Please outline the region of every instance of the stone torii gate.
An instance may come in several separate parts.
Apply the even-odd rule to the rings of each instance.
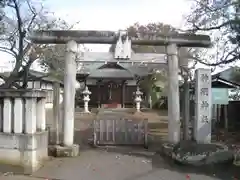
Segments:
[[[168,127],[168,140],[171,142],[176,143],[180,141],[180,116],[178,72],[179,68],[178,63],[178,47],[210,47],[211,43],[209,36],[204,35],[182,34],[168,36],[151,34],[143,38],[129,37],[126,33],[119,31],[118,33],[110,31],[77,31],[69,30],[65,31],[59,30],[51,30],[49,31],[35,31],[31,33],[30,38],[33,43],[42,44],[66,44],[66,56],[64,78],[64,105],[63,128],[63,148],[67,148],[70,150],[76,150],[78,146],[73,144],[74,130],[74,100],[75,96],[76,66],[76,53],[78,53],[78,44],[115,44],[119,38],[122,38],[124,44],[116,44],[115,54],[107,53],[81,52],[81,57],[77,61],[82,63],[107,62],[134,63],[134,64],[143,63],[151,64],[149,63],[157,64],[168,63],[168,75],[169,79],[168,84],[168,120],[169,118]],[[135,54],[131,52],[131,45],[167,46],[167,60],[155,60],[163,56],[161,54]]]

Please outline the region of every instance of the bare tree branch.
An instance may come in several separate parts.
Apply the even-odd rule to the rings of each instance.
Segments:
[[[16,12],[18,28],[19,37],[18,41],[18,45],[19,51],[17,57],[18,61],[17,59],[16,64],[12,73],[15,74],[19,71],[20,68],[22,63],[23,53],[23,48],[22,50],[23,44],[23,39],[25,38],[25,34],[22,26],[23,24],[21,16],[19,7],[16,0],[13,0],[15,12]]]
[[[10,49],[6,47],[0,47],[0,51],[5,52],[11,55],[15,58],[16,58],[17,54],[16,52],[11,49]]]
[[[240,46],[240,34],[239,36],[240,31],[239,29],[240,25],[239,10],[240,4],[240,0],[225,0],[217,1],[195,0],[191,0],[193,3],[192,10],[189,14],[187,18],[187,24],[191,26],[191,28],[187,30],[190,31],[195,32],[199,31],[210,35],[213,41],[213,48],[216,49],[208,52],[205,57],[201,56],[194,56],[193,59],[202,64],[209,66],[218,66],[227,64],[232,63],[239,60]],[[200,60],[204,58],[206,60]]]
[[[218,30],[222,28],[226,28],[226,26],[230,26],[234,24],[238,24],[239,22],[239,20],[230,20],[228,21],[223,23],[219,25],[210,27],[208,28],[202,28],[198,26],[194,23],[193,24],[193,29],[189,29],[188,31],[207,31],[214,30]]]
[[[47,45],[41,45],[33,44],[27,39],[26,34],[34,29],[69,29],[73,28],[75,24],[70,26],[63,20],[59,18],[55,17],[53,13],[46,11],[41,3],[39,4],[32,0],[23,0],[25,1],[17,0],[11,0],[6,4],[6,8],[11,8],[14,12],[10,14],[4,14],[4,22],[8,29],[2,34],[0,34],[0,41],[1,45],[0,47],[0,51],[10,54],[12,56],[15,63],[13,70],[10,74],[10,76],[5,79],[5,83],[0,87],[8,88],[12,87],[15,82],[19,79],[23,79],[23,88],[26,88],[28,79],[30,78],[29,71],[32,64],[37,60],[42,60],[42,58],[46,52],[49,53],[48,48],[51,46]],[[57,52],[51,51],[52,55]],[[49,58],[48,61],[52,61]]]

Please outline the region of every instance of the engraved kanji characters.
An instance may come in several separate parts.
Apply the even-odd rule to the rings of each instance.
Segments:
[[[201,109],[209,108],[209,104],[208,101],[202,101],[201,104]]]
[[[209,80],[209,75],[207,74],[201,74],[200,79],[202,82],[208,82]]]
[[[208,88],[201,88],[200,93],[202,96],[208,96],[209,95]]]
[[[201,121],[204,123],[208,123],[209,121],[209,117],[205,115],[202,115],[201,117]]]

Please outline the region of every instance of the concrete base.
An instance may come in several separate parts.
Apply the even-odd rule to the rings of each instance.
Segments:
[[[49,155],[51,155],[55,157],[75,157],[79,155],[79,145],[75,144],[72,146],[68,146],[70,147],[57,145],[49,146]]]
[[[2,164],[18,166],[23,167],[23,169],[24,173],[29,174],[39,169],[42,165],[44,161],[48,159],[48,153],[47,149],[48,145],[48,133],[46,132],[38,132],[34,134],[20,134],[4,133],[0,133],[0,163]]]

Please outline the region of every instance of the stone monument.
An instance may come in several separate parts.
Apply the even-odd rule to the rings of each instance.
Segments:
[[[195,117],[193,131],[193,135],[196,142],[201,143],[211,143],[211,121],[212,101],[211,80],[211,70],[209,69],[202,69],[202,68],[196,70],[195,75],[196,84],[195,85]]]

